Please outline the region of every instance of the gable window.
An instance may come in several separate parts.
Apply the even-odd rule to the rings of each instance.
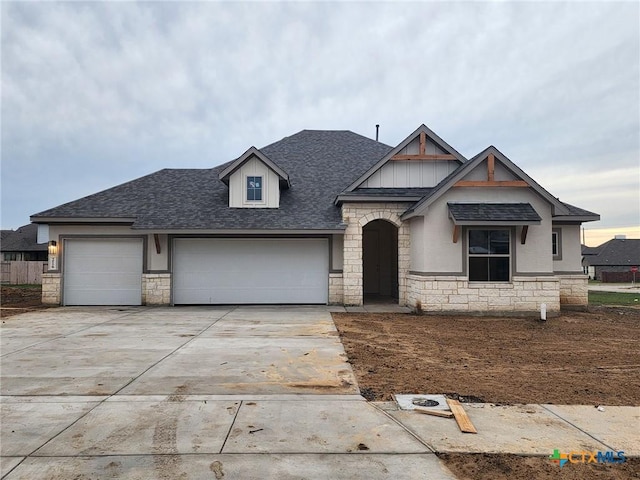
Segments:
[[[510,266],[511,262],[510,247],[510,231],[505,229],[495,230],[490,230],[470,229],[468,232],[468,243],[469,281],[476,282],[508,282],[510,279]]]
[[[247,201],[262,201],[263,184],[262,180],[262,176],[247,176]]]

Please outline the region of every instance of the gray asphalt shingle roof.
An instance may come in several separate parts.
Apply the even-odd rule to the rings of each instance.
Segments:
[[[37,234],[38,226],[34,224],[30,224],[18,228],[17,230],[2,230],[0,247],[0,251],[5,252],[17,252],[40,251],[47,251],[47,243],[37,244]]]
[[[249,229],[270,230],[334,230],[343,228],[340,208],[334,204],[336,197],[385,195],[395,198],[409,196],[414,200],[419,195],[424,201],[439,192],[466,164],[462,165],[434,188],[414,189],[357,189],[352,192],[344,192],[351,184],[391,151],[392,147],[349,131],[303,130],[259,150],[289,176],[290,188],[281,190],[279,209],[228,208],[228,187],[219,176],[233,161],[210,169],[165,169],[106,190],[33,215],[32,221],[46,223],[48,219],[132,219],[134,229],[160,230],[245,230]],[[596,215],[565,203],[570,216]]]
[[[588,255],[584,259],[585,264],[595,266],[640,266],[640,239],[612,239],[597,247],[597,254]]]
[[[456,222],[471,222],[476,221],[485,222],[489,221],[494,222],[539,222],[541,218],[532,206],[528,203],[459,203],[449,202],[448,206],[450,214]]]
[[[348,131],[326,131],[305,130],[259,149],[290,175],[291,188],[281,191],[280,209],[232,209],[228,207],[228,188],[218,177],[219,173],[232,162],[209,169],[166,169],[115,187],[34,215],[35,222],[49,217],[136,218],[132,228],[141,229],[333,229],[341,228],[341,210],[333,204],[335,197],[360,175],[389,151],[392,147]]]

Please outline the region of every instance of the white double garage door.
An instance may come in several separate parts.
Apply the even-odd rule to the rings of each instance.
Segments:
[[[172,300],[174,304],[326,304],[328,299],[329,244],[327,238],[267,238],[257,239],[235,238],[177,238],[173,240],[172,257]],[[65,244],[63,279],[63,301],[65,305],[140,305],[142,300],[143,241],[139,239],[103,239],[66,239]]]

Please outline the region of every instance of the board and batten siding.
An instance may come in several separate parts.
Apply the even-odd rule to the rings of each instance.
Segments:
[[[406,161],[401,160],[399,161],[389,161],[362,183],[358,188],[417,188],[434,187],[443,179],[458,167],[458,163],[451,161],[432,161],[418,161],[414,160]]]
[[[426,188],[433,187],[458,167],[459,163],[455,161],[441,160],[434,161],[406,160],[391,160],[386,163],[359,186],[359,188]],[[402,155],[414,155],[419,153],[419,140],[415,139],[397,154]],[[428,138],[424,149],[426,154],[448,154]]]
[[[257,158],[253,157],[244,164],[230,176],[229,183],[229,207],[234,208],[278,208],[280,195],[278,175]],[[246,199],[246,178],[249,176],[261,176],[263,180],[263,202],[248,202]]]

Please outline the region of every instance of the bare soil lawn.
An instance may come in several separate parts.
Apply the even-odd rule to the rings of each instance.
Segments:
[[[461,400],[504,404],[517,403],[589,404],[598,405],[640,405],[640,313],[640,309],[592,307],[590,312],[568,313],[544,322],[530,318],[450,316],[424,316],[393,314],[332,314],[364,395],[369,400],[383,401],[390,400],[393,393],[445,393]]]
[[[449,316],[425,316],[394,314],[332,314],[363,394],[368,400],[389,401],[393,393],[442,393],[465,402],[582,404],[591,405],[640,405],[640,310],[631,308],[590,307],[589,312],[571,312],[545,322],[532,318]],[[640,459],[630,459],[622,465],[572,465],[561,469],[545,458],[510,455],[462,454],[440,454],[448,467],[461,479],[527,479],[615,479],[640,478]]]
[[[42,290],[41,285],[2,285],[0,288],[0,317],[9,317],[15,315],[24,313],[35,310],[50,307],[42,305],[41,300],[41,294]]]

